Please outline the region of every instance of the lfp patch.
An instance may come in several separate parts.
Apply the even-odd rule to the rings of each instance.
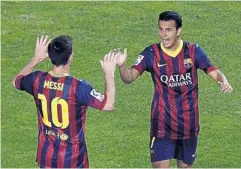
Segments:
[[[139,55],[137,59],[135,60],[134,65],[138,65],[144,58],[144,56],[143,55]]]

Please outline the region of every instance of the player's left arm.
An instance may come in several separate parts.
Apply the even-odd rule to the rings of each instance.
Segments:
[[[49,42],[50,44],[51,39],[48,39],[48,36],[41,36],[41,39],[37,38],[36,45],[35,54],[34,56],[26,66],[15,76],[12,82],[13,86],[16,88],[18,87],[17,84],[19,80],[20,79],[25,76],[31,73],[38,63],[39,63],[48,57],[47,53],[47,49]]]
[[[232,87],[225,76],[217,67],[213,65],[208,57],[202,49],[197,45],[195,47],[195,61],[197,68],[199,68],[201,69],[207,74],[220,85],[222,93],[230,93],[233,89]]]
[[[213,79],[220,85],[221,89],[222,92],[224,93],[228,93],[232,92],[233,89],[231,85],[228,81],[224,74],[218,69],[214,70],[208,73],[209,76]]]
[[[106,92],[105,94],[103,94],[100,92],[99,92],[88,83],[84,80],[80,80],[78,83],[77,89],[75,95],[76,93],[77,99],[77,101],[82,105],[90,106],[91,107],[100,110],[104,110],[104,108],[106,104],[107,98]],[[105,110],[106,111],[111,111],[114,109],[108,109],[110,110]],[[111,105],[110,107],[112,107]]]

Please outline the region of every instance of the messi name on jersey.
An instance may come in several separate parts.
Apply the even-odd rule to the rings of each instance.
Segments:
[[[167,76],[168,75],[161,75],[160,79],[161,81],[162,82],[168,85],[168,87],[180,87],[186,85],[192,84],[192,80],[191,75],[190,73],[187,73],[183,74],[179,74]]]
[[[63,83],[59,83],[51,81],[45,81],[44,84],[44,88],[52,89],[57,90],[63,91],[64,85]]]

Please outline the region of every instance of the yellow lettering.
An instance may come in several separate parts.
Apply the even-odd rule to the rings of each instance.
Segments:
[[[42,110],[43,116],[42,120],[43,118],[43,123],[47,126],[51,127],[51,124],[48,119],[47,105],[47,101],[45,95],[41,94],[38,94],[38,99],[40,99],[42,103]]]
[[[69,124],[69,111],[67,102],[65,100],[58,97],[54,98],[51,104],[52,110],[52,117],[53,123],[57,126],[55,127],[59,127],[63,129],[67,127]],[[62,117],[62,121],[61,123],[58,119],[58,114],[57,109],[59,103],[61,106]]]
[[[51,110],[50,112],[52,116],[52,121],[55,126],[60,128],[63,129],[67,128],[69,125],[69,110],[68,103],[63,99],[59,97],[55,97],[51,102]],[[44,124],[47,126],[52,127],[52,125],[50,121],[49,122],[48,114],[47,101],[45,95],[41,94],[38,94],[38,99],[40,99],[42,103],[42,109],[43,115],[42,119]],[[62,122],[59,121],[58,114],[58,105],[62,106],[61,107],[61,111],[60,114],[62,118]],[[47,132],[46,130],[46,134],[51,134],[51,132]]]

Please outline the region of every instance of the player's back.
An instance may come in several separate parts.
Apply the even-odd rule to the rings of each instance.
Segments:
[[[85,128],[86,110],[88,106],[92,107],[99,110],[103,109],[105,105],[107,97],[104,95],[96,91],[93,87],[83,80],[78,80],[72,77],[67,74],[57,75],[52,71],[48,72],[36,71],[26,75],[21,75],[16,78],[15,85],[17,89],[25,91],[34,97],[37,109],[39,134],[38,141],[37,161],[40,167],[63,168],[88,168],[88,162],[85,138]]]
[[[70,76],[55,77],[52,72],[41,72],[37,75],[33,85],[33,93],[38,112],[38,120],[39,134],[37,158],[40,167],[60,168],[67,167],[67,168],[78,167],[84,168],[88,167],[88,163],[84,131],[85,133],[85,122],[87,105],[79,99],[82,90],[85,90],[84,85],[82,85],[82,81],[76,79]]]

